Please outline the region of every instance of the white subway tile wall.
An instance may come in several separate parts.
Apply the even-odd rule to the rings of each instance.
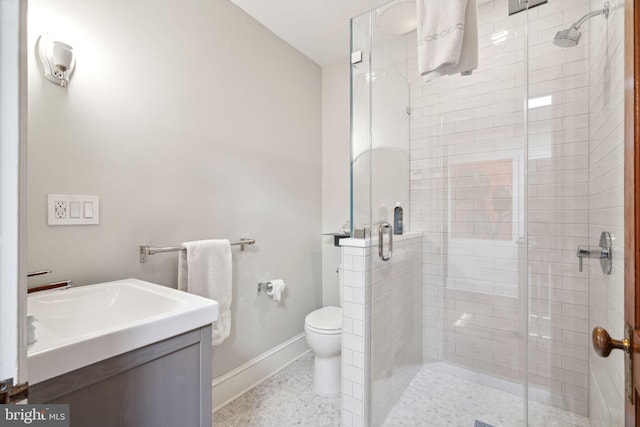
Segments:
[[[374,251],[372,262],[371,308],[372,312],[371,325],[371,425],[380,426],[422,366],[422,338],[422,235],[412,233],[401,237],[394,235],[393,254],[389,262],[382,261]]]
[[[589,280],[589,327],[602,326],[615,338],[623,337],[624,289],[624,201],[623,186],[624,96],[624,9],[615,7],[606,20],[600,18],[591,20],[589,47],[590,52],[589,65],[590,89],[589,104],[589,229],[588,239],[584,244],[597,245],[601,231],[610,231],[614,237],[613,268],[611,275],[603,275],[597,260],[588,260]],[[624,426],[624,362],[622,352],[614,352],[606,360],[590,352],[589,367],[589,411],[593,426]],[[602,2],[593,0],[590,9],[596,10],[602,7]]]
[[[342,241],[343,287],[344,300],[342,358],[343,377],[342,382],[342,425],[347,426],[380,425],[422,365],[422,330],[421,326],[422,308],[421,292],[422,284],[422,234],[415,233],[401,237],[395,236],[392,259],[388,262],[379,261],[376,246],[358,247],[349,246],[351,239]],[[365,390],[371,390],[371,397],[367,394]],[[368,245],[377,243],[369,240]],[[369,317],[372,310],[374,318]]]
[[[369,425],[368,403],[364,397],[369,395],[364,390],[369,390],[370,380],[368,361],[365,352],[369,347],[369,338],[365,330],[365,325],[369,319],[370,291],[370,257],[371,249],[366,247],[350,246],[348,241],[342,239],[343,295],[356,292],[364,292],[364,298],[361,302],[349,301],[345,298],[343,302],[342,362],[342,426],[364,427]]]
[[[508,17],[506,0],[497,0],[479,5],[480,41],[479,68],[469,77],[451,76],[425,82],[417,74],[414,38],[408,36],[409,78],[411,82],[411,230],[424,232],[423,277],[424,360],[442,360],[482,373],[522,383],[525,359],[525,335],[528,330],[530,398],[587,416],[588,410],[589,365],[588,273],[579,273],[575,253],[578,244],[586,244],[594,236],[589,236],[589,32],[587,23],[580,45],[570,49],[561,49],[551,43],[556,32],[569,26],[591,9],[588,0],[551,0],[545,5]],[[525,127],[524,102],[526,94],[525,30],[528,34],[528,122]],[[529,248],[524,248],[525,218],[528,222]],[[528,164],[525,155],[525,130],[529,136]],[[528,188],[524,189],[524,173],[529,170]]]

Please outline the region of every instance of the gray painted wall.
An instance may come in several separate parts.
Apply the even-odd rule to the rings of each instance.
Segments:
[[[226,0],[159,1],[111,1],[33,0],[29,2],[28,230],[28,270],[51,268],[54,274],[30,281],[31,286],[55,280],[72,279],[78,286],[130,277],[175,287],[177,278],[177,253],[153,255],[145,265],[138,262],[138,245],[175,245],[184,241],[214,238],[254,237],[258,244],[242,252],[234,248],[233,275],[232,336],[214,350],[214,377],[219,376],[303,331],[304,316],[322,304],[321,171],[321,69]],[[45,81],[35,62],[35,41],[46,30],[59,35],[77,52],[77,69],[67,90]],[[100,226],[47,226],[46,199],[49,193],[96,195],[100,196]],[[256,282],[272,278],[283,278],[289,286],[282,303],[273,303],[266,295],[256,296]]]
[[[337,232],[349,218],[350,178],[350,59],[345,57],[322,68],[322,154],[323,158],[322,167],[322,229],[324,233]],[[341,261],[340,247],[335,247],[333,237],[328,236],[323,239],[323,305],[339,305],[338,278],[336,271]]]

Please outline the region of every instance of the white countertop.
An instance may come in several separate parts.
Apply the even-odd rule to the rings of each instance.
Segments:
[[[37,292],[28,296],[28,314],[35,316],[35,336],[37,341],[28,347],[28,380],[31,385],[97,362],[210,324],[218,319],[218,302],[159,285],[136,279],[127,279],[117,281],[66,289]]]

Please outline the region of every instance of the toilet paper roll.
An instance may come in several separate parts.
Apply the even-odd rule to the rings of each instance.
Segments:
[[[281,279],[273,279],[267,283],[267,288],[271,287],[272,288],[265,293],[273,298],[274,301],[280,301],[283,292],[286,286],[285,282]]]

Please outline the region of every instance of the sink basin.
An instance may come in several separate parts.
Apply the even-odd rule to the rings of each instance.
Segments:
[[[28,314],[35,317],[35,337],[37,341],[28,347],[28,380],[31,385],[120,354],[211,324],[218,318],[218,302],[163,286],[135,279],[128,279],[62,290],[55,290],[33,293],[28,296]]]

